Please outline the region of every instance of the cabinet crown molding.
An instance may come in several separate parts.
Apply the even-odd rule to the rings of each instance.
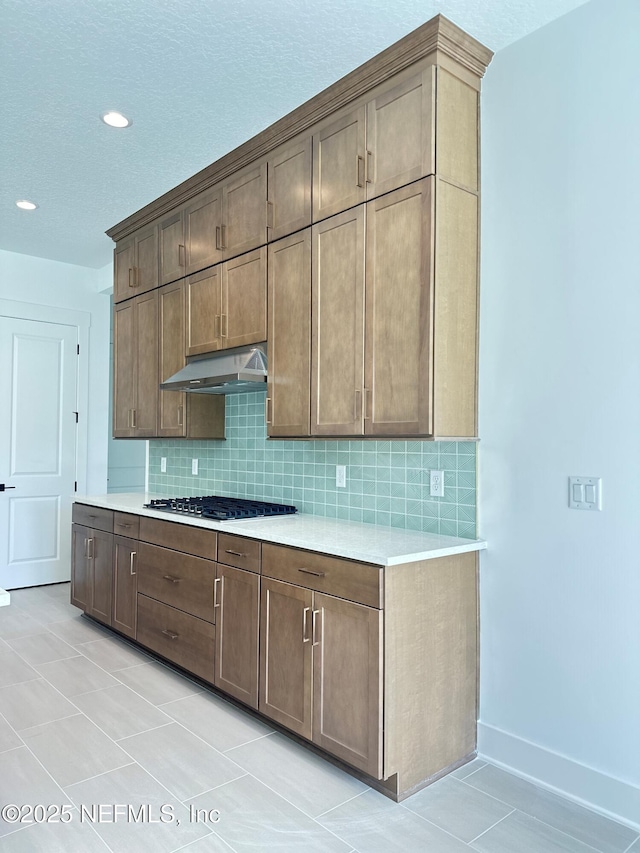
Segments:
[[[121,240],[143,226],[150,223],[272,151],[396,74],[431,55],[435,62],[440,55],[448,57],[468,72],[481,79],[494,53],[446,18],[439,14],[357,68],[252,138],[108,230],[106,234],[115,241]]]

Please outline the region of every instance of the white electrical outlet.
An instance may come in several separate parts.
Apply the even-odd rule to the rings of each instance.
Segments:
[[[167,469],[167,458],[165,457],[161,457],[160,464],[160,469],[161,473],[166,473]]]
[[[198,459],[192,459],[192,475],[197,475],[198,473]]]
[[[444,471],[440,470],[430,470],[430,496],[435,497],[444,497]]]
[[[346,486],[346,465],[336,465],[336,487],[345,488]]]

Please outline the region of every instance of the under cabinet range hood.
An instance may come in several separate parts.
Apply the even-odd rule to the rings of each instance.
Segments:
[[[181,391],[214,394],[227,394],[257,391],[266,389],[267,371],[266,355],[263,344],[242,347],[203,356],[192,357],[183,368],[160,385],[160,390]]]

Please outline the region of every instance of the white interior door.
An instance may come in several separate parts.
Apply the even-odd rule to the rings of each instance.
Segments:
[[[0,320],[0,485],[0,532],[0,588],[10,589],[69,580],[70,575],[70,549],[71,507],[76,477],[77,344],[78,327],[2,316]]]

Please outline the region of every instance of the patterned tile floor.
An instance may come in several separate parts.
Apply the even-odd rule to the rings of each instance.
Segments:
[[[88,853],[109,851],[127,853],[291,851],[471,853],[640,853],[640,837],[635,831],[553,795],[480,760],[471,763],[400,804],[392,802],[259,721],[154,660],[84,617],[69,602],[69,584],[12,591],[10,606],[0,608],[0,807],[0,852],[5,853]]]

